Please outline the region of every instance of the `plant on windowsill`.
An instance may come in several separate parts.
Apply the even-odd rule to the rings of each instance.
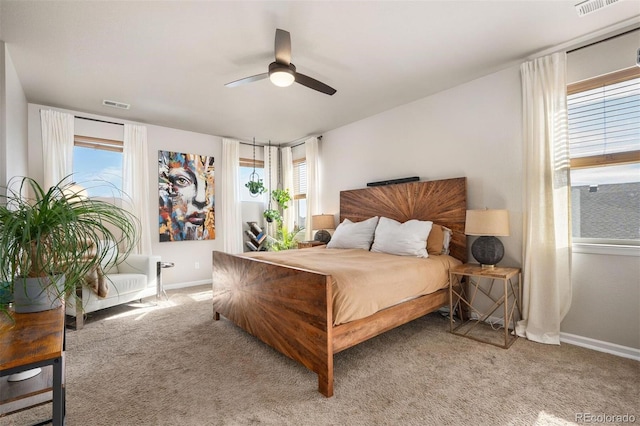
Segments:
[[[126,210],[111,203],[83,196],[79,187],[71,182],[69,176],[45,191],[34,179],[27,177],[11,179],[6,187],[0,188],[0,282],[8,282],[14,295],[14,311],[19,312],[34,312],[58,307],[67,295],[75,295],[77,287],[83,285],[88,274],[93,274],[98,271],[102,263],[116,263],[127,257],[137,242],[139,225],[138,219]],[[119,247],[117,259],[107,259],[110,247]],[[37,295],[43,299],[38,302]]]

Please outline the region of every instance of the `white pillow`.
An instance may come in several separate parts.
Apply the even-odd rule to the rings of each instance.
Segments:
[[[387,218],[381,217],[375,231],[375,236],[373,245],[371,249],[372,252],[379,252],[392,254],[396,255],[420,257],[424,258],[428,257],[426,246],[427,239],[434,222],[428,221],[410,220],[403,223]]]
[[[350,249],[355,248],[369,250],[374,237],[374,233],[378,222],[378,217],[376,216],[360,222],[353,222],[348,219],[344,219],[344,221],[338,225],[331,239],[327,245],[328,248]]]

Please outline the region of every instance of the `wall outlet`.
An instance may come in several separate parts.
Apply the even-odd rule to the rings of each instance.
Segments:
[[[200,264],[199,262],[195,262],[195,267],[196,271],[198,269],[200,269]]]

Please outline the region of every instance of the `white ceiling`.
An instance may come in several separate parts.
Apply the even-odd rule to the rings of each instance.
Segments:
[[[5,41],[29,102],[192,131],[247,140],[288,142],[315,135],[424,97],[518,63],[533,54],[614,27],[637,25],[640,21],[640,0],[623,0],[585,17],[578,17],[572,1],[364,1],[360,2],[328,1],[225,1],[104,1],[0,1],[0,39]],[[292,61],[299,71],[338,89],[331,97],[297,84],[281,89],[264,80],[229,89],[223,84],[265,71],[272,60],[275,28],[289,30],[292,40]],[[124,111],[102,106],[103,98],[131,104],[131,110]]]

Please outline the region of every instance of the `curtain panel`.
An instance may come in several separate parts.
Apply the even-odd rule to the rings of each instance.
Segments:
[[[305,141],[305,146],[307,170],[307,215],[305,225],[305,240],[312,240],[313,235],[312,224],[312,215],[316,215],[319,214],[319,168],[318,145],[318,139],[314,137]]]
[[[567,120],[566,81],[566,53],[556,53],[521,65],[523,109],[524,172],[523,269],[523,318],[516,326],[517,334],[537,342],[549,344],[559,344],[560,324],[569,309],[571,301],[571,271],[569,151]]]
[[[294,230],[297,214],[293,200],[294,192],[294,172],[292,151],[291,147],[285,147],[281,149],[281,156],[283,176],[283,189],[288,190],[291,196],[291,200],[287,204],[288,208],[284,210],[283,219],[283,224],[288,233]]]
[[[223,241],[223,248],[225,252],[233,254],[243,253],[243,238],[242,234],[243,230],[241,212],[239,173],[239,167],[240,159],[239,154],[240,146],[239,141],[225,138],[222,141],[222,157],[221,172],[219,184],[220,190],[220,194],[218,198],[219,203],[216,203],[216,213],[220,216],[216,223],[222,231]]]
[[[43,182],[43,188],[47,190],[58,183],[64,178],[73,173],[74,120],[74,115],[52,110],[40,110],[43,154],[43,167],[44,171]]]
[[[123,205],[140,221],[140,239],[133,253],[148,255],[152,254],[150,217],[151,217],[150,203],[148,155],[147,142],[147,127],[138,125],[124,124],[123,157]]]

